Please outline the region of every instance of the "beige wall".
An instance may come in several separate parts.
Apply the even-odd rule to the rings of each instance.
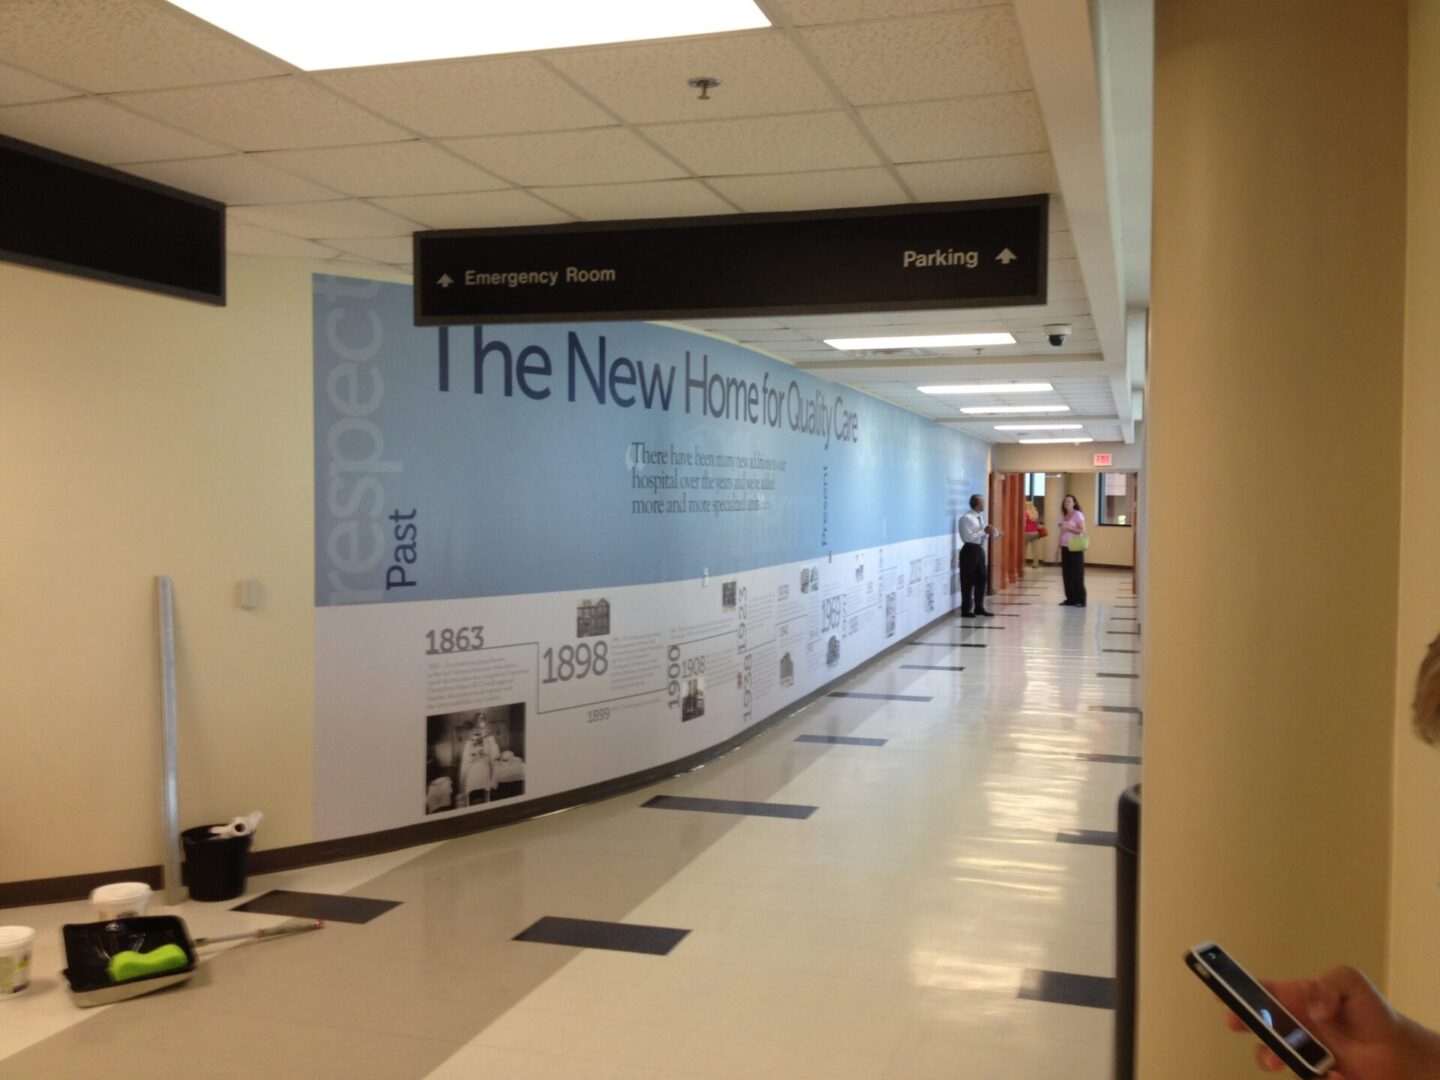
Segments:
[[[1043,556],[1047,562],[1057,562],[1060,510],[1064,494],[1073,494],[1084,509],[1092,546],[1086,554],[1087,564],[1128,567],[1134,566],[1135,527],[1098,525],[1097,475],[1094,471],[1055,474],[1047,471],[1047,496],[1045,502],[1043,521],[1050,535],[1041,541]]]
[[[313,648],[310,264],[237,258],[230,261],[230,306],[218,308],[3,264],[0,272],[0,485],[8,504],[0,564],[6,587],[0,616],[0,713],[6,781],[0,784],[0,882],[157,863],[161,856],[156,620],[153,577],[172,575],[176,598],[183,825],[202,824],[260,807],[268,814],[258,845],[279,846],[311,839]],[[266,600],[258,610],[239,610],[234,589],[242,577],[261,580]]]
[[[1139,442],[1133,444],[1117,443],[1101,443],[1074,445],[1053,444],[1027,445],[1016,443],[993,443],[992,450],[995,470],[1001,472],[1081,472],[1094,470],[1094,455],[1098,453],[1112,453],[1113,464],[1109,468],[1120,470],[1137,470],[1142,462]]]
[[[1440,0],[1412,3],[1410,57],[1408,273],[1400,536],[1401,546],[1395,751],[1395,815],[1389,987],[1398,1006],[1440,1029],[1440,834],[1440,751],[1423,746],[1412,734],[1408,707],[1413,695],[1415,671],[1429,641],[1440,631],[1440,452],[1440,325],[1434,314],[1440,290],[1440,28]]]
[[[1180,963],[1184,948],[1213,936],[1259,972],[1284,976],[1345,960],[1386,977],[1396,668],[1405,180],[1405,4],[1234,0],[1157,0],[1154,271],[1147,425],[1146,733],[1141,877],[1139,1075],[1147,1080],[1250,1075],[1250,1041],[1224,1032],[1218,1006]],[[1235,543],[1228,528],[1262,534],[1276,492],[1306,490],[1319,467],[1333,492],[1366,492],[1363,528],[1327,531],[1313,543]]]

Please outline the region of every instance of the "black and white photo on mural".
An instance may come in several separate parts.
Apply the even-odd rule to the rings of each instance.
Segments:
[[[524,795],[525,787],[525,705],[515,704],[432,715],[426,718],[426,778],[425,811],[427,815]]]

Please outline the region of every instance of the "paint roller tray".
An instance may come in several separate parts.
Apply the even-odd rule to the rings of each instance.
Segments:
[[[67,964],[64,973],[72,999],[79,1007],[91,1007],[126,1000],[186,981],[193,975],[197,962],[195,949],[183,920],[175,916],[123,917],[113,921],[63,925],[62,932]],[[189,961],[185,966],[120,982],[113,981],[107,969],[112,956],[127,950],[147,952],[168,944],[179,945]]]

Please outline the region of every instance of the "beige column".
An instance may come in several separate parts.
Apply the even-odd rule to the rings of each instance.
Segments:
[[[1145,1080],[1248,1075],[1249,1041],[1224,1031],[1218,1006],[1180,962],[1187,946],[1212,936],[1261,973],[1296,974],[1344,960],[1386,977],[1395,706],[1405,224],[1406,6],[1402,0],[1157,0],[1154,276],[1148,420],[1145,753],[1141,884],[1139,1069]]]
[[[1440,319],[1435,315],[1440,294],[1440,0],[1415,0],[1411,9],[1407,265],[1407,309],[1400,536],[1401,545],[1397,688],[1395,801],[1389,989],[1397,1006],[1440,1029],[1440,824],[1440,751],[1424,746],[1411,731],[1410,712],[1416,669],[1428,644],[1440,631]]]

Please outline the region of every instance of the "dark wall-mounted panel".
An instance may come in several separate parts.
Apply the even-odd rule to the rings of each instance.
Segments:
[[[1048,195],[1004,199],[794,213],[752,214],[493,229],[431,231],[415,234],[416,321],[418,325],[680,318],[1043,304],[1046,299]]]
[[[219,305],[225,302],[225,205],[21,141],[0,136],[0,259]]]

